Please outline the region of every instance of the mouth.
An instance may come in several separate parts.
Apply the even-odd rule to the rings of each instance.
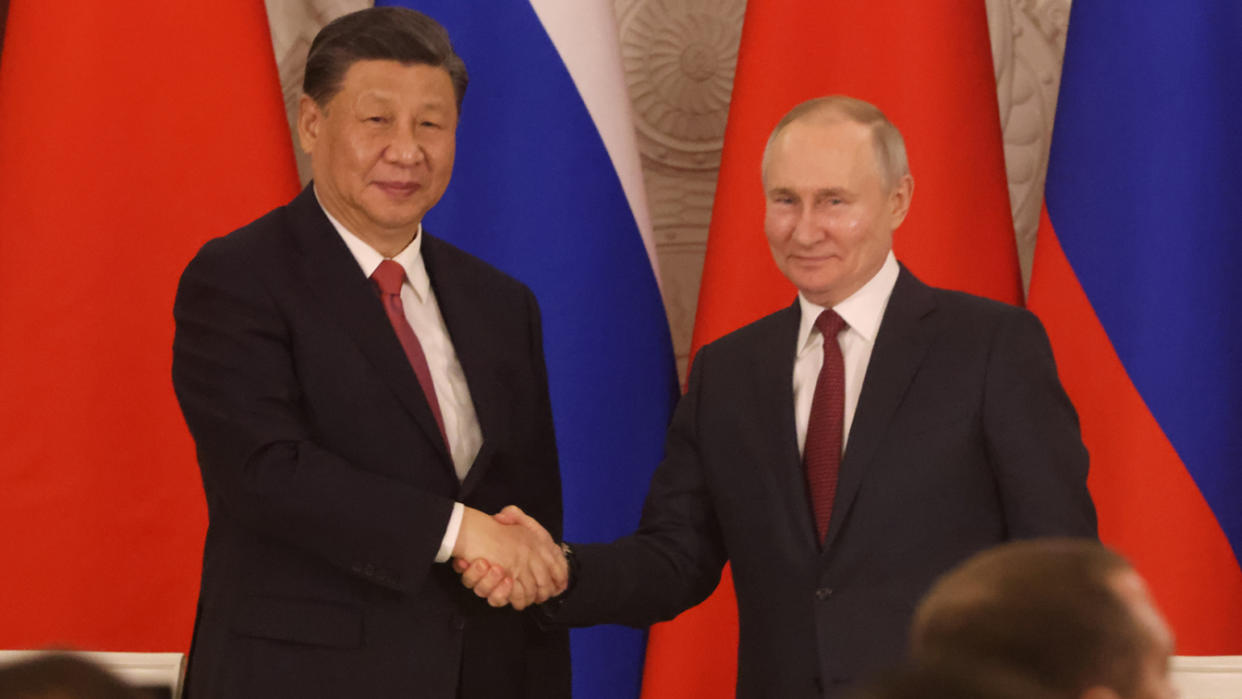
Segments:
[[[795,255],[791,256],[791,260],[797,264],[808,265],[819,265],[827,263],[834,258],[834,255],[828,254],[822,255]]]
[[[413,195],[421,189],[421,185],[416,182],[388,181],[381,181],[372,183],[383,192],[388,195],[395,198],[403,198]]]

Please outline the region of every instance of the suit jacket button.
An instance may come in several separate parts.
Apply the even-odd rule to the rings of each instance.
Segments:
[[[814,594],[817,600],[822,601],[827,600],[833,593],[833,589],[826,587],[822,587],[817,589]]]

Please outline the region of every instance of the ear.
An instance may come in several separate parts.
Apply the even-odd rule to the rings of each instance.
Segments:
[[[298,139],[301,149],[308,154],[312,153],[326,115],[323,109],[310,97],[304,94],[300,97],[297,124]]]
[[[891,223],[894,230],[900,226],[908,214],[912,199],[914,187],[914,181],[911,175],[907,174],[901,177],[890,193],[889,199]]]

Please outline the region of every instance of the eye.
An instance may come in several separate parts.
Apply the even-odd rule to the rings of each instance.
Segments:
[[[441,126],[438,122],[430,121],[424,121],[420,122],[420,126],[427,128],[439,129]]]
[[[364,121],[368,123],[375,124],[386,124],[388,121],[387,117],[380,115],[373,115],[365,118]]]

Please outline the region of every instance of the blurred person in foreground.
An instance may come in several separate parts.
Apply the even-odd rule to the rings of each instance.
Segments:
[[[0,667],[0,699],[151,699],[158,695],[133,688],[107,670],[93,662],[68,653],[51,652]]]
[[[1059,699],[1174,699],[1177,695],[1170,681],[1169,661],[1174,649],[1174,638],[1138,573],[1120,556],[1096,542],[1082,539],[1040,539],[1009,543],[976,555],[940,578],[917,608],[910,641],[914,661],[930,665],[944,664],[1006,672],[1035,681]]]
[[[372,8],[343,16],[323,27],[309,48],[296,135],[310,157],[313,180],[292,202],[203,247],[181,277],[174,310],[173,383],[196,448],[209,511],[200,596],[186,681],[188,697],[426,697],[435,699],[570,696],[568,633],[540,628],[525,607],[563,590],[568,572],[561,552],[547,532],[502,526],[489,516],[508,504],[519,507],[557,536],[562,525],[561,492],[537,303],[526,286],[425,231],[421,221],[449,186],[467,72],[442,26],[423,14],[401,8]],[[513,608],[495,609],[462,588],[447,561],[452,557],[486,557],[502,567]]]
[[[1057,695],[1025,677],[1017,674],[981,666],[942,665],[913,665],[877,676],[848,693],[848,699],[1058,699]]]

